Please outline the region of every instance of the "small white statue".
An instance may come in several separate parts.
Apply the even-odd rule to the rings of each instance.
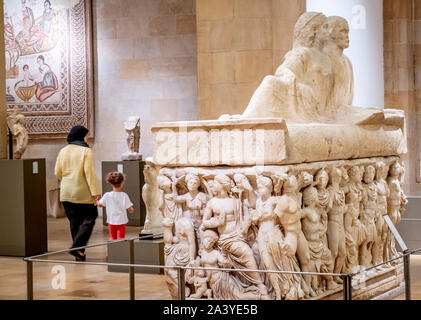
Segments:
[[[142,156],[139,152],[140,129],[140,118],[135,116],[131,116],[124,122],[124,126],[127,133],[127,137],[126,139],[129,151],[123,154],[122,155],[122,160],[141,160]]]
[[[21,159],[27,147],[28,141],[28,134],[27,130],[24,126],[24,115],[15,110],[12,111],[8,111],[7,116],[7,123],[10,130],[12,134],[16,139],[16,149],[13,154],[15,159]]]
[[[146,207],[146,216],[145,220],[144,227],[141,233],[144,234],[158,234],[163,233],[162,220],[162,215],[160,209],[162,206],[162,198],[158,186],[158,175],[159,169],[152,162],[148,161],[145,165],[143,170],[145,181],[145,183],[142,189],[142,197]]]

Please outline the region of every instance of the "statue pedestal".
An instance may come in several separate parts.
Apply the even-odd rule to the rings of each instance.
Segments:
[[[11,256],[30,256],[44,253],[48,251],[47,234],[46,186],[46,182],[45,159],[25,159],[21,160],[0,160],[0,175],[3,181],[0,185],[0,255]]]
[[[134,213],[128,215],[129,223],[126,225],[131,226],[143,226],[146,215],[146,208],[141,195],[141,191],[144,184],[143,170],[145,163],[144,161],[102,161],[102,187],[103,193],[112,191],[112,186],[106,182],[106,177],[109,172],[121,172],[125,174],[126,179],[123,191],[127,193],[133,204],[134,208]],[[103,225],[107,225],[106,209],[104,206]]]
[[[163,240],[134,240],[134,264],[164,265],[164,245]],[[108,252],[108,263],[129,263],[129,255],[130,245],[128,241],[115,243],[110,242],[107,246]],[[163,274],[163,270],[155,268],[135,268],[135,272],[138,273]],[[112,266],[108,266],[108,272],[122,272],[129,273],[129,267]]]

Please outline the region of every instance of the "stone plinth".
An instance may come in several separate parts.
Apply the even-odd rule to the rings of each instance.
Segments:
[[[284,120],[275,118],[227,120],[175,122],[158,123],[152,127],[155,147],[154,152],[154,163],[161,166],[206,166],[229,165],[233,166],[256,165],[295,164],[319,161],[354,159],[370,157],[399,155],[407,152],[405,134],[401,128],[393,126],[377,125],[325,124],[321,123],[299,124],[286,124]]]

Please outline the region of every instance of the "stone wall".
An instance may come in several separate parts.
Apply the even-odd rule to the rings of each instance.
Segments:
[[[408,154],[403,157],[406,169],[405,184],[405,191],[410,195],[421,195],[420,162],[420,153],[419,138],[421,135],[421,65],[421,1],[415,0],[413,9],[411,0],[384,0],[383,7],[384,29],[384,62],[385,84],[385,106],[405,110],[407,118],[408,150]]]
[[[253,93],[266,75],[273,73],[281,62],[284,55],[292,46],[292,30],[297,19],[305,10],[305,0],[197,0],[198,76],[200,119],[217,119],[221,114],[228,113],[232,114],[241,113],[246,107]]]
[[[197,118],[196,18],[194,0],[95,0],[93,5],[94,9],[94,47],[96,66],[95,70],[96,124],[96,142],[94,150],[97,157],[102,160],[116,160],[126,149],[123,122],[130,115],[140,116],[142,124],[140,152],[146,156],[151,156],[153,147],[150,132],[151,124],[158,121],[175,120],[189,120]]]
[[[131,115],[141,116],[141,135],[140,152],[145,156],[151,156],[153,148],[152,142],[151,125],[157,121],[186,120],[197,119],[197,101],[196,16],[195,0],[93,0],[93,35],[95,107],[95,139],[89,142],[93,147],[98,174],[100,174],[102,160],[120,160],[121,154],[127,150],[123,122]],[[30,142],[25,157],[45,157],[47,161],[47,179],[49,188],[55,188],[58,182],[54,177],[54,164],[58,152],[65,144],[65,139],[58,140],[39,140]]]

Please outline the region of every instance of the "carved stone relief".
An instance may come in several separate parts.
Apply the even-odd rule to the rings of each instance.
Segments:
[[[163,205],[159,206],[163,217],[166,265],[215,267],[242,269],[246,271],[212,271],[208,272],[190,271],[186,276],[187,296],[192,299],[304,299],[318,297],[324,293],[337,289],[342,282],[340,278],[274,273],[257,273],[249,270],[283,270],[328,273],[341,273],[354,272],[398,255],[390,235],[382,222],[382,215],[388,214],[395,223],[399,220],[406,200],[401,189],[402,168],[397,157],[385,157],[353,160],[322,162],[289,166],[278,166],[231,168],[164,168],[159,171],[158,184]],[[175,270],[165,271],[172,296],[177,298],[177,274]]]

